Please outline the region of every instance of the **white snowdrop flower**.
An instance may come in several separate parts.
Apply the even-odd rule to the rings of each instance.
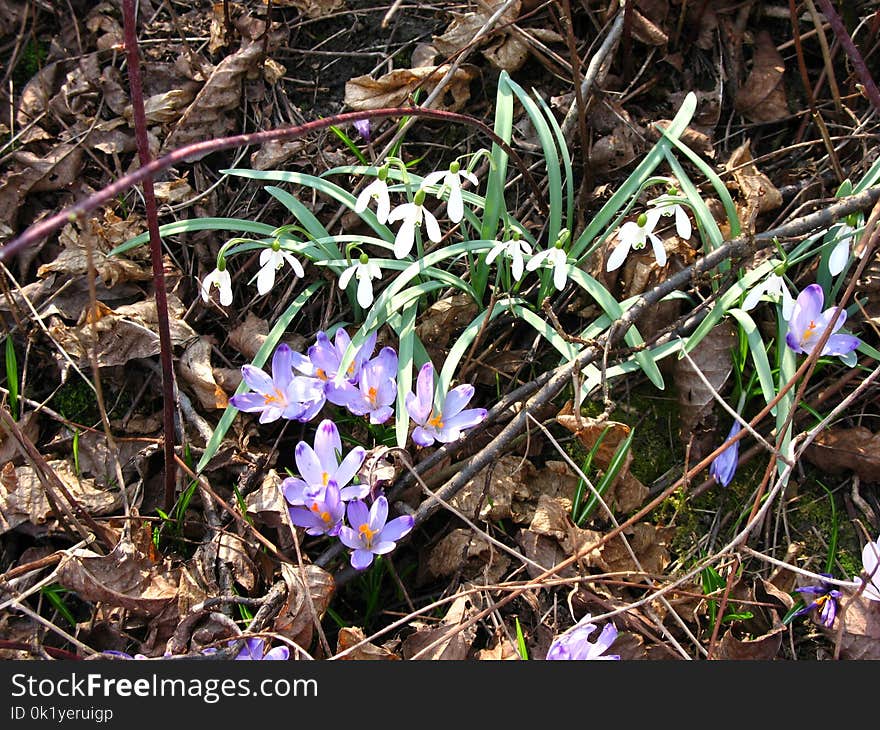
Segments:
[[[357,295],[357,300],[361,307],[366,309],[372,304],[374,297],[372,279],[381,279],[381,269],[377,264],[370,262],[368,254],[362,253],[357,261],[343,271],[339,278],[338,285],[340,289],[346,289],[353,275],[358,280]]]
[[[424,223],[429,239],[435,243],[441,242],[442,236],[437,219],[432,213],[424,208],[425,191],[420,189],[415,193],[413,202],[401,204],[394,208],[390,213],[387,219],[389,223],[403,221],[396,235],[393,249],[396,258],[401,259],[407,256],[411,251],[415,237],[415,230]]]
[[[304,278],[304,270],[299,261],[288,252],[280,249],[277,244],[263,250],[260,255],[260,270],[257,276],[257,287],[259,295],[266,295],[274,285],[276,272],[287,262],[293,270],[296,276],[300,278]]]
[[[216,286],[219,290],[219,297],[221,305],[228,306],[232,304],[233,298],[231,284],[231,275],[225,267],[221,269],[217,268],[204,277],[201,283],[201,296],[205,302],[211,302],[211,292],[212,286]]]
[[[379,169],[378,177],[365,187],[357,197],[354,209],[355,213],[362,213],[367,209],[371,201],[375,200],[377,204],[376,216],[379,223],[386,224],[391,209],[390,204],[390,197],[388,187],[386,180],[388,171],[386,165]]]
[[[836,227],[836,234],[838,240],[830,255],[828,262],[829,272],[834,276],[841,273],[849,260],[851,247],[856,229],[847,222],[843,222]]]
[[[563,250],[561,241],[554,246],[543,251],[532,257],[526,265],[526,270],[533,271],[543,264],[553,267],[553,279],[555,288],[561,291],[565,286],[567,280],[568,270],[567,266],[568,258],[567,253]]]
[[[619,242],[608,258],[606,265],[606,271],[614,271],[622,265],[631,248],[640,249],[644,247],[649,238],[658,264],[663,267],[667,259],[665,249],[662,241],[653,231],[662,213],[658,208],[652,208],[646,213],[641,214],[636,221],[629,221],[623,224],[617,234]]]
[[[692,223],[686,211],[681,205],[670,200],[664,197],[660,197],[650,202],[654,209],[660,212],[661,216],[666,217],[674,217],[676,232],[679,237],[685,240],[689,240],[692,234]],[[675,194],[674,190],[669,194]]]
[[[496,242],[494,246],[489,251],[486,258],[486,264],[491,264],[497,256],[503,253],[511,262],[511,272],[515,280],[518,281],[522,278],[524,271],[524,262],[523,255],[531,255],[532,251],[531,246],[525,241],[515,236],[507,240]]]
[[[442,180],[443,184],[437,192],[436,197],[440,199],[444,190],[448,188],[449,192],[449,197],[447,205],[447,213],[450,220],[455,223],[460,222],[464,215],[463,200],[461,188],[461,178],[463,177],[475,186],[480,183],[474,174],[466,170],[461,169],[460,163],[453,161],[447,171],[438,171],[430,173],[423,179],[422,186],[436,185]]]
[[[787,321],[791,319],[795,305],[795,301],[782,277],[776,273],[772,273],[754,286],[748,293],[742,303],[743,311],[749,311],[757,305],[763,296],[769,297],[772,301],[777,302],[781,299],[783,318]]]

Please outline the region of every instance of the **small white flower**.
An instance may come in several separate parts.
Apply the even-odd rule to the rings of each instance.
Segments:
[[[424,198],[424,190],[418,190],[413,202],[401,204],[392,210],[387,219],[389,223],[401,220],[401,225],[396,235],[393,249],[396,258],[401,259],[408,255],[414,243],[415,229],[424,223],[429,239],[435,243],[441,242],[442,236],[437,219],[431,212],[423,208]]]
[[[863,572],[869,577],[862,595],[866,598],[872,601],[880,601],[880,570],[878,570],[878,558],[880,558],[880,538],[874,542],[868,542],[863,548],[862,554],[863,564]],[[861,577],[855,577],[854,580],[857,585],[863,582]]]
[[[682,239],[689,240],[692,234],[692,225],[688,214],[680,204],[671,202],[667,199],[660,197],[649,203],[654,206],[654,210],[659,211],[662,217],[667,217],[674,216],[677,235]]]
[[[486,264],[491,264],[498,255],[502,253],[511,260],[511,271],[514,278],[517,282],[521,279],[524,272],[524,265],[523,254],[531,255],[532,251],[531,247],[526,241],[516,238],[512,238],[505,241],[501,241],[497,242],[488,253],[486,259]]]
[[[376,214],[378,222],[382,224],[387,222],[391,208],[390,207],[390,198],[387,183],[384,177],[378,177],[360,192],[355,204],[354,211],[358,213],[364,212],[370,204],[371,200],[377,200],[377,210]]]
[[[362,254],[359,260],[347,268],[339,277],[338,285],[340,289],[346,289],[353,275],[358,279],[357,300],[361,307],[367,308],[372,304],[374,296],[373,292],[372,279],[381,279],[381,269],[377,264],[370,262],[367,254]]]
[[[842,272],[848,262],[850,255],[850,250],[856,229],[844,221],[836,227],[836,235],[839,239],[831,253],[828,262],[829,271],[834,277]]]
[[[476,186],[480,183],[474,174],[460,168],[458,161],[452,163],[447,171],[438,171],[430,173],[423,179],[422,186],[436,185],[442,180],[443,184],[437,192],[436,197],[440,199],[444,190],[448,188],[449,196],[447,207],[447,214],[452,222],[457,223],[461,221],[464,215],[464,210],[461,186],[461,178],[463,177]]]
[[[637,221],[626,222],[620,229],[617,235],[619,242],[608,258],[606,265],[606,271],[614,271],[622,265],[631,248],[640,249],[646,245],[647,239],[650,239],[651,243],[658,265],[663,266],[667,259],[665,249],[662,241],[653,231],[662,213],[658,208],[652,208],[646,213],[641,214]]]
[[[221,269],[217,268],[208,274],[201,282],[201,296],[205,302],[210,302],[211,298],[211,287],[216,285],[219,290],[219,297],[221,305],[228,306],[232,304],[233,299],[230,273],[225,268]]]
[[[543,251],[532,257],[526,265],[526,270],[533,271],[543,263],[553,267],[553,279],[555,288],[561,291],[565,286],[567,279],[568,271],[567,264],[568,258],[567,253],[560,247],[554,246]]]
[[[274,284],[276,272],[286,261],[292,268],[296,276],[300,278],[304,277],[304,271],[299,261],[286,251],[269,247],[264,249],[260,255],[260,270],[257,277],[257,287],[259,295],[264,295],[269,292]]]
[[[782,277],[775,273],[771,274],[754,286],[745,297],[742,304],[742,310],[748,311],[754,308],[758,303],[762,296],[766,296],[776,303],[781,299],[783,318],[787,321],[791,319],[795,305],[795,301],[791,294]]]

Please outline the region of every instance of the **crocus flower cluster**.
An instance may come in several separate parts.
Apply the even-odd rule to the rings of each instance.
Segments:
[[[243,412],[260,413],[260,423],[271,422],[281,418],[306,422],[312,420],[327,402],[346,407],[354,414],[369,416],[372,423],[379,424],[390,418],[396,389],[397,356],[393,348],[384,347],[375,358],[370,359],[376,343],[376,333],[372,334],[357,350],[351,364],[341,373],[340,366],[351,340],[346,331],[340,327],[333,341],[323,332],[318,332],[315,344],[309,347],[305,355],[293,352],[285,343],[280,344],[273,355],[271,375],[251,365],[242,366],[242,375],[251,392],[232,395],[229,403]]]
[[[590,642],[589,638],[598,627],[592,620],[591,614],[587,614],[572,628],[555,638],[550,647],[546,656],[546,660],[620,660],[620,655],[609,655],[605,654],[617,638],[618,632],[615,626],[610,623],[606,624],[595,642]]]
[[[292,524],[304,528],[308,535],[339,536],[344,545],[350,549],[352,566],[361,571],[372,563],[374,556],[391,552],[397,542],[413,528],[414,520],[409,514],[388,521],[388,504],[385,495],[379,495],[368,508],[365,501],[370,491],[368,485],[358,482],[351,484],[363,463],[366,453],[362,447],[355,447],[343,457],[339,430],[332,421],[326,419],[319,424],[313,448],[303,441],[298,443],[295,450],[295,458],[300,477],[288,477],[282,483],[282,491],[290,506],[289,513]]]

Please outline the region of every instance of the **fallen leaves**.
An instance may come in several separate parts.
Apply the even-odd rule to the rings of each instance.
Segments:
[[[344,103],[355,111],[369,110],[387,107],[405,106],[411,103],[411,96],[419,88],[429,95],[452,67],[447,64],[437,66],[428,66],[409,69],[396,69],[375,80],[367,74],[350,79],[345,85]],[[469,84],[478,76],[475,67],[464,64],[455,70],[444,88],[444,93],[435,107],[452,111],[460,111],[470,98]]]
[[[804,453],[805,458],[824,473],[839,474],[852,470],[862,481],[871,483],[880,482],[880,436],[862,425],[849,428],[833,428],[820,432]]]
[[[737,92],[735,103],[736,109],[751,122],[764,123],[777,121],[791,115],[788,108],[784,83],[785,63],[768,30],[762,30],[756,35],[752,69],[745,83]]]

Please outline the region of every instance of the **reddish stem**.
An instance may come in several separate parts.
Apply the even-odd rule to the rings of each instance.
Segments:
[[[176,487],[176,468],[174,456],[175,436],[175,418],[174,375],[172,359],[173,353],[168,315],[167,296],[162,256],[162,247],[152,175],[148,173],[142,181],[149,237],[159,336],[163,395],[163,442],[165,475],[164,506],[166,513],[170,513],[174,503]],[[144,107],[136,27],[135,0],[123,0],[125,46],[127,56],[129,83],[138,152],[141,168],[147,168],[151,162]]]
[[[818,0],[824,14],[836,36],[849,57],[858,76],[864,87],[867,97],[876,110],[880,113],[880,94],[871,74],[866,65],[863,58],[844,25],[842,20],[831,4],[830,0]]]

